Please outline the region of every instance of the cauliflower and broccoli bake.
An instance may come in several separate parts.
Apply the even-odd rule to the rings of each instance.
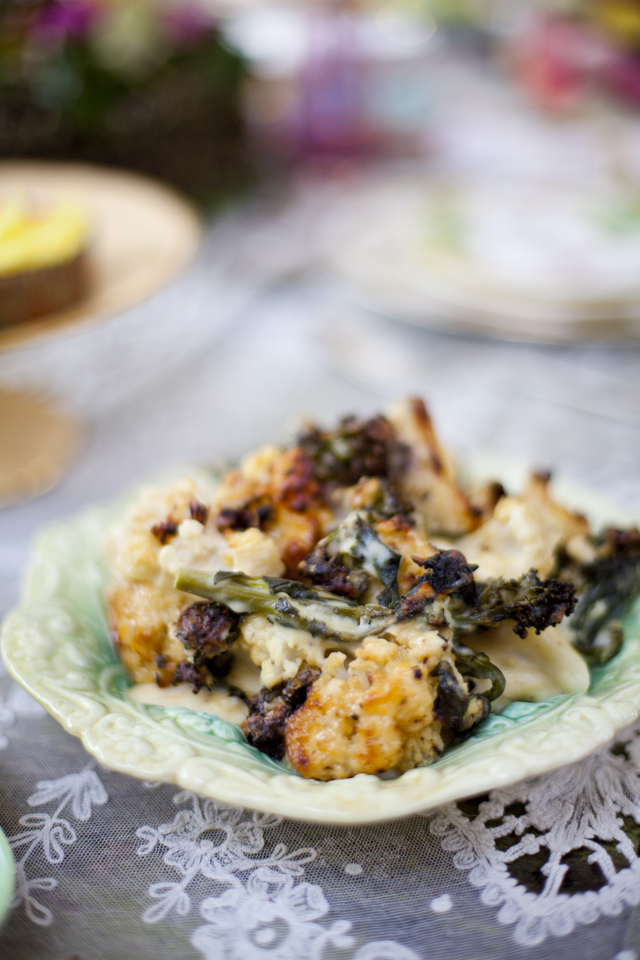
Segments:
[[[616,653],[623,639],[618,617],[640,586],[640,535],[636,529],[591,536],[586,520],[552,501],[546,476],[534,475],[519,496],[507,495],[498,483],[464,490],[420,400],[411,399],[366,422],[347,416],[331,431],[309,424],[288,448],[262,447],[208,489],[189,479],[143,493],[124,520],[110,533],[108,552],[114,576],[108,597],[110,619],[120,655],[135,682],[169,689],[180,685],[231,702],[248,742],[275,759],[288,761],[303,776],[327,781],[361,773],[392,776],[436,760],[451,743],[511,700],[543,700],[562,693],[585,691],[589,684],[588,662],[604,662]]]

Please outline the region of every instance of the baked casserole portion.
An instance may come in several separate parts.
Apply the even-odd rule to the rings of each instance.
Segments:
[[[408,399],[368,421],[346,416],[332,431],[307,424],[291,445],[261,447],[217,483],[184,479],[163,488],[147,489],[110,534],[107,550],[113,573],[108,599],[110,622],[121,657],[136,684],[154,684],[165,690],[183,686],[202,699],[213,692],[235,702],[248,743],[294,767],[301,775],[325,781],[363,773],[392,776],[436,760],[455,739],[466,735],[491,712],[514,699],[541,700],[561,693],[585,691],[589,683],[588,662],[613,656],[622,641],[616,617],[631,588],[620,589],[604,613],[593,594],[594,570],[614,561],[627,578],[640,566],[640,540],[636,530],[591,537],[586,520],[552,501],[546,476],[534,475],[520,495],[507,495],[498,482],[464,489],[420,399]]]

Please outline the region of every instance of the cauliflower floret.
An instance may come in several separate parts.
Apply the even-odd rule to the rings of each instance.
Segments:
[[[185,478],[164,489],[150,488],[143,491],[122,522],[111,530],[108,545],[108,555],[116,577],[108,596],[110,623],[123,660],[136,682],[156,681],[161,685],[169,684],[178,664],[186,659],[186,650],[175,634],[174,625],[181,612],[195,601],[193,596],[174,590],[175,573],[181,565],[198,568],[220,567],[227,540],[216,528],[192,517],[194,513],[206,521],[207,510],[203,503],[205,498],[192,480]]]
[[[549,576],[555,566],[557,550],[570,541],[582,540],[588,533],[588,524],[585,518],[569,512],[551,500],[548,494],[546,479],[534,474],[521,496],[502,497],[497,503],[493,515],[479,529],[457,541],[455,545],[471,563],[479,565],[475,576],[478,581],[502,577],[507,579],[520,577],[524,571],[535,569],[541,578]]]
[[[174,590],[161,589],[150,583],[120,582],[113,585],[109,593],[109,616],[115,640],[123,662],[137,684],[156,681],[161,685],[166,685],[172,677],[176,664],[186,659],[185,650],[168,626],[177,619],[181,611],[192,599]]]
[[[244,618],[241,627],[241,643],[247,648],[254,663],[261,668],[262,683],[269,688],[295,677],[303,663],[319,668],[325,661],[325,644],[306,631],[272,624],[262,614],[252,614]]]
[[[436,759],[444,750],[443,726],[435,711],[439,680],[432,674],[440,661],[446,661],[450,671],[461,684],[462,679],[454,667],[449,644],[432,631],[421,630],[421,637],[406,635],[407,645],[378,637],[366,638],[345,671],[345,654],[335,653],[328,657],[321,677],[311,685],[305,703],[291,716],[286,729],[286,749],[291,762],[303,776],[323,780],[349,777],[360,773],[377,774],[390,770],[401,772]]]
[[[410,451],[409,465],[399,482],[400,491],[413,505],[428,531],[454,535],[466,533],[476,528],[480,520],[479,511],[475,510],[458,484],[451,459],[439,443],[434,431],[431,420],[422,401],[418,399],[410,399],[393,404],[387,414],[398,439],[406,444]]]
[[[249,576],[273,576],[278,577],[283,575],[285,568],[273,539],[256,528],[250,528],[243,531],[227,531],[226,536],[226,550],[222,558],[221,568],[245,573]],[[209,568],[215,568],[214,564]]]
[[[206,527],[196,519],[184,519],[178,527],[176,535],[159,550],[158,561],[161,570],[171,585],[175,582],[177,572],[182,566],[194,569],[215,569],[222,566],[223,555],[227,547],[227,541],[223,535],[214,528]]]
[[[227,471],[213,499],[213,510],[217,513],[224,509],[238,509],[243,507],[251,500],[267,492],[274,465],[281,453],[275,446],[265,445],[245,458],[240,465],[239,469]]]
[[[115,575],[123,579],[153,583],[161,574],[159,556],[162,545],[161,541],[152,531],[154,527],[163,524],[170,518],[177,523],[188,517],[190,503],[199,499],[194,482],[186,478],[166,488],[146,488],[121,522],[112,529],[107,542],[107,555]]]

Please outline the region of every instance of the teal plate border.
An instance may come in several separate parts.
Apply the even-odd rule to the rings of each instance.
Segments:
[[[15,863],[11,849],[4,833],[0,829],[0,925],[3,923],[10,908],[11,903],[15,887],[16,877],[16,870]]]
[[[616,732],[640,715],[640,603],[626,616],[626,641],[620,653],[606,666],[593,672],[589,693],[560,696],[541,704],[514,703],[500,716],[490,717],[471,735],[430,766],[409,771],[393,781],[366,775],[326,783],[306,780],[249,746],[238,728],[215,717],[183,709],[142,705],[127,697],[130,681],[110,642],[103,593],[109,578],[103,555],[104,532],[124,508],[120,505],[91,509],[42,531],[25,581],[22,604],[6,619],[2,634],[2,653],[10,674],[105,766],[146,780],[165,781],[216,799],[308,821],[355,824],[393,819],[502,786],[578,760],[610,740]],[[557,498],[586,512],[595,524],[634,522],[629,514],[573,484],[557,484]],[[477,459],[472,472],[477,476],[498,475],[516,490],[521,470],[494,458]]]

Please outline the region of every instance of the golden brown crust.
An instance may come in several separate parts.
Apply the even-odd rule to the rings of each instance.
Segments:
[[[467,533],[476,528],[481,522],[481,511],[473,506],[458,484],[450,459],[438,441],[423,401],[416,397],[393,405],[389,412],[389,418],[399,439],[407,445],[411,452],[408,466],[399,481],[400,492],[414,505],[418,516],[429,532],[456,535]]]
[[[408,652],[393,642],[369,637],[362,645],[345,678],[324,676],[310,686],[305,703],[288,721],[286,731],[286,746],[289,759],[303,776],[320,780],[341,779],[360,773],[374,774],[393,769],[399,772],[436,757],[444,750],[441,723],[433,717],[436,683],[430,676],[429,658],[406,657]]]
[[[160,686],[167,686],[173,677],[177,664],[186,659],[185,647],[169,632],[169,624],[176,621],[183,607],[192,601],[175,591],[171,592],[148,583],[130,583],[122,582],[114,585],[109,593],[108,602],[110,625],[123,662],[136,683],[157,681]]]
[[[555,547],[584,534],[585,522],[550,501],[545,478],[536,475],[520,498],[506,497],[496,485],[479,490],[474,506],[459,486],[447,453],[438,442],[424,404],[412,399],[396,406],[390,417],[364,423],[361,437],[352,437],[359,422],[349,419],[334,433],[308,432],[308,450],[299,443],[287,449],[261,448],[223,479],[218,489],[202,501],[190,480],[144,494],[115,537],[111,556],[118,581],[109,597],[111,619],[122,659],[136,681],[189,682],[198,687],[223,674],[205,665],[219,657],[244,659],[260,671],[261,694],[254,699],[245,730],[260,748],[279,758],[284,750],[302,776],[323,780],[386,772],[400,773],[438,758],[453,735],[466,731],[488,714],[487,689],[494,681],[453,649],[447,618],[452,591],[462,603],[475,598],[474,563],[493,558],[498,543],[501,563],[514,559],[516,576],[545,560],[552,563]],[[296,585],[263,581],[258,588],[281,594],[276,607],[244,602],[228,617],[217,604],[193,604],[193,598],[174,589],[176,571],[183,567],[245,574],[228,580],[290,577],[362,604],[381,604],[386,610],[353,611],[363,627],[354,633],[343,608],[335,609],[331,597],[310,595]],[[377,443],[370,464],[388,475],[362,476],[350,461],[353,449],[365,464],[369,436]],[[438,530],[465,535],[446,549],[429,541]],[[288,598],[311,605],[298,617]],[[390,462],[405,466],[392,482]],[[466,559],[466,545],[480,554]],[[234,593],[221,595],[233,606]]]

